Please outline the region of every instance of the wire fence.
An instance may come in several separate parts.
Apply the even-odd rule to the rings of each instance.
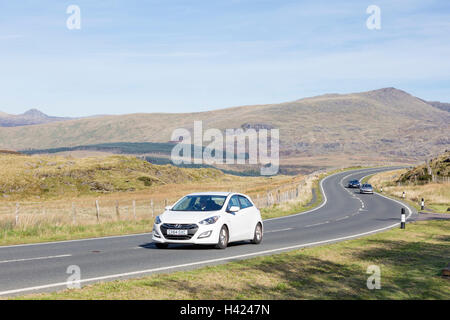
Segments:
[[[163,212],[165,207],[174,203],[177,199],[153,199],[149,197],[148,199],[136,199],[122,200],[100,199],[88,201],[86,200],[69,202],[26,202],[4,203],[0,205],[0,228],[10,227],[19,227],[23,228],[47,224],[56,226],[69,224],[76,225],[85,225],[112,222],[117,221],[152,220],[159,214]],[[255,204],[259,208],[266,208],[283,203],[302,200],[310,197],[312,188],[314,183],[319,177],[322,172],[316,172],[306,176],[300,182],[287,184],[278,187],[264,192],[249,194]],[[229,190],[238,192],[238,190]]]

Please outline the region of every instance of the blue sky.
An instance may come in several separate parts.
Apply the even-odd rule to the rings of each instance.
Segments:
[[[450,102],[450,1],[360,1],[290,1],[272,0],[184,1],[178,0],[142,1],[130,0],[94,1],[0,0],[0,111],[16,114],[35,107],[53,116],[83,116],[95,114],[119,114],[141,112],[194,112],[241,105],[282,102],[327,93],[348,93],[393,86],[425,99]],[[67,8],[72,3],[81,8],[81,30],[70,30],[66,28]],[[373,3],[381,8],[381,30],[368,30],[366,8]]]

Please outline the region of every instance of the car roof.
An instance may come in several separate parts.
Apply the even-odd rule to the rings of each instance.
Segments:
[[[227,196],[231,194],[231,192],[198,192],[196,193],[192,193],[187,195],[190,196],[197,196],[204,195],[221,196]]]

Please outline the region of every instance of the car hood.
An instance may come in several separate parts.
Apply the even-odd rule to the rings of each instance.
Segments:
[[[163,223],[197,223],[209,217],[220,214],[220,211],[209,211],[205,212],[191,211],[166,211],[159,217]]]

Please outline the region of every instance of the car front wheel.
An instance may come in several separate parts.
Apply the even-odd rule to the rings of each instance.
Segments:
[[[260,223],[259,222],[255,228],[254,237],[252,241],[250,241],[254,244],[260,244],[262,240],[263,236],[262,227]]]
[[[222,226],[222,227],[219,234],[219,238],[218,242],[216,246],[217,249],[224,249],[226,248],[228,244],[229,238],[228,230],[226,226]]]

